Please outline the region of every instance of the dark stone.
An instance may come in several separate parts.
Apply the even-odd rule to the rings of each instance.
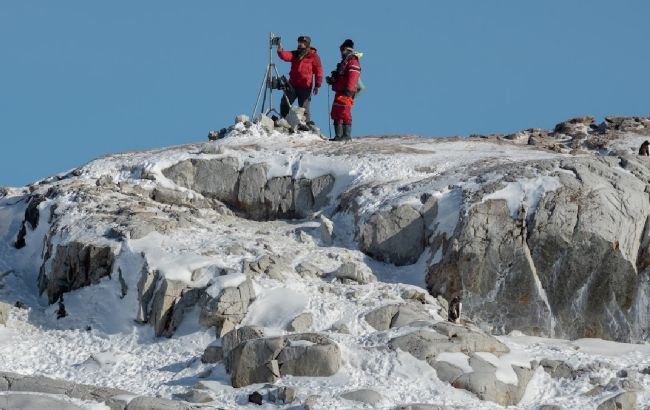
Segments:
[[[254,392],[248,396],[248,401],[255,404],[260,405],[262,405],[263,397],[259,392],[256,391]]]

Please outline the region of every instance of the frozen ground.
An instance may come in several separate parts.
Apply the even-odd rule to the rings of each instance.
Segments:
[[[373,308],[402,301],[403,290],[423,286],[427,261],[437,256],[425,253],[415,265],[400,267],[375,261],[360,252],[353,238],[351,217],[337,214],[338,239],[330,246],[320,240],[318,220],[255,222],[205,209],[185,216],[191,222],[166,234],[152,233],[141,239],[115,243],[103,238],[120,252],[116,266],[127,272],[140,269],[140,252],[145,252],[148,263],[168,277],[198,286],[210,283],[213,290],[239,282],[242,263],[266,254],[280,255],[293,266],[306,260],[331,273],[346,259],[368,265],[380,281],[363,285],[338,283],[332,276],[305,278],[288,269],[283,281],[262,276],[254,278],[257,297],[243,322],[265,327],[269,334],[281,334],[289,321],[304,310],[314,315],[313,329],[334,339],[343,349],[343,366],[336,375],[326,378],[283,377],[277,384],[296,387],[300,399],[319,394],[322,408],[335,409],[361,408],[360,404],[341,399],[339,394],[358,388],[374,389],[384,396],[380,409],[415,402],[479,409],[502,408],[440,381],[434,369],[405,352],[388,350],[385,343],[402,329],[376,333],[362,317]],[[38,295],[37,281],[43,249],[43,240],[50,226],[45,215],[49,203],[41,205],[41,224],[28,234],[28,247],[16,251],[12,245],[24,213],[24,189],[16,188],[0,200],[0,300],[11,304],[22,301],[29,309],[13,309],[6,327],[0,327],[0,370],[45,376],[118,388],[137,393],[170,398],[200,383],[211,391],[215,400],[210,406],[247,407],[243,397],[260,385],[234,390],[222,365],[205,365],[199,359],[205,348],[215,341],[214,330],[199,327],[197,310],[188,313],[173,338],[154,338],[152,327],[134,323],[138,308],[137,292],[131,291],[122,299],[116,273],[97,284],[65,294],[66,318],[56,320],[57,307]],[[470,166],[494,167],[498,164],[555,158],[567,155],[499,142],[425,139],[416,137],[359,139],[338,146],[306,133],[289,136],[277,133],[268,136],[256,126],[246,132],[242,124],[221,142],[105,156],[82,166],[75,176],[51,184],[94,184],[99,177],[109,175],[116,181],[151,189],[154,185],[185,191],[163,176],[161,170],[185,158],[235,156],[244,161],[270,164],[270,176],[315,177],[329,172],[337,177],[332,199],[355,186],[373,185],[376,189],[364,192],[358,201],[363,214],[390,205],[415,201],[422,192],[434,192],[442,199],[435,227],[439,232],[452,232],[461,211],[450,185],[477,186],[490,181],[490,174],[481,182],[463,175]],[[599,376],[606,384],[619,370],[640,371],[650,366],[650,347],[595,340],[569,341],[537,338],[516,333],[499,338],[513,350],[503,359],[511,363],[525,363],[530,360],[561,359],[576,367],[593,366],[598,368],[573,380],[554,380],[539,368],[520,404],[512,408],[533,409],[543,403],[578,409],[594,408],[612,393],[607,391],[594,396],[583,395],[593,387],[590,377]],[[88,224],[86,216],[95,207],[115,201],[110,195],[81,202],[73,195],[58,197],[56,206],[69,211],[62,220],[68,231],[59,239],[101,237],[102,227]],[[491,195],[535,207],[544,191],[557,189],[557,181],[546,174],[515,181]],[[640,403],[650,403],[650,376],[638,373]],[[208,270],[205,277],[192,279],[190,274],[200,268],[216,266],[234,272],[224,277]],[[427,305],[433,318],[445,320],[438,304]],[[137,289],[137,276],[125,277],[129,290]],[[334,332],[332,326],[346,325],[350,334]],[[500,377],[512,381],[511,369],[503,368]],[[74,402],[81,408],[98,409],[97,404]],[[464,357],[450,355],[447,360],[461,364]]]

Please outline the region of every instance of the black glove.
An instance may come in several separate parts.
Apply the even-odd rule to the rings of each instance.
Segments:
[[[326,76],[325,80],[328,85],[332,85],[334,83],[331,77],[330,76]]]

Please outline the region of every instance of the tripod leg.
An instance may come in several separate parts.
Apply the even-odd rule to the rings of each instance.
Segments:
[[[254,118],[257,111],[257,108],[259,104],[260,98],[262,94],[262,91],[267,89],[266,88],[267,80],[269,72],[269,67],[267,66],[264,76],[262,84],[258,93],[258,94],[253,112],[251,118]],[[262,110],[263,112],[263,107]]]

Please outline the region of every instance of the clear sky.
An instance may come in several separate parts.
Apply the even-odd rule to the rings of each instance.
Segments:
[[[353,38],[358,50],[364,52],[362,77],[367,88],[354,107],[353,135],[411,134],[441,136],[512,131],[532,127],[549,128],[561,120],[580,115],[650,115],[650,0],[577,0],[319,1],[175,1],[1,0],[0,9],[0,185],[22,185],[77,166],[105,153],[151,148],[206,140],[208,131],[230,125],[237,114],[252,112],[268,56],[268,31],[282,35],[286,49],[294,48],[298,35],[310,35],[328,74],[338,61],[338,46],[346,38]],[[326,131],[328,116],[325,88],[311,103],[315,121]],[[276,60],[280,73],[289,73],[289,64]]]

